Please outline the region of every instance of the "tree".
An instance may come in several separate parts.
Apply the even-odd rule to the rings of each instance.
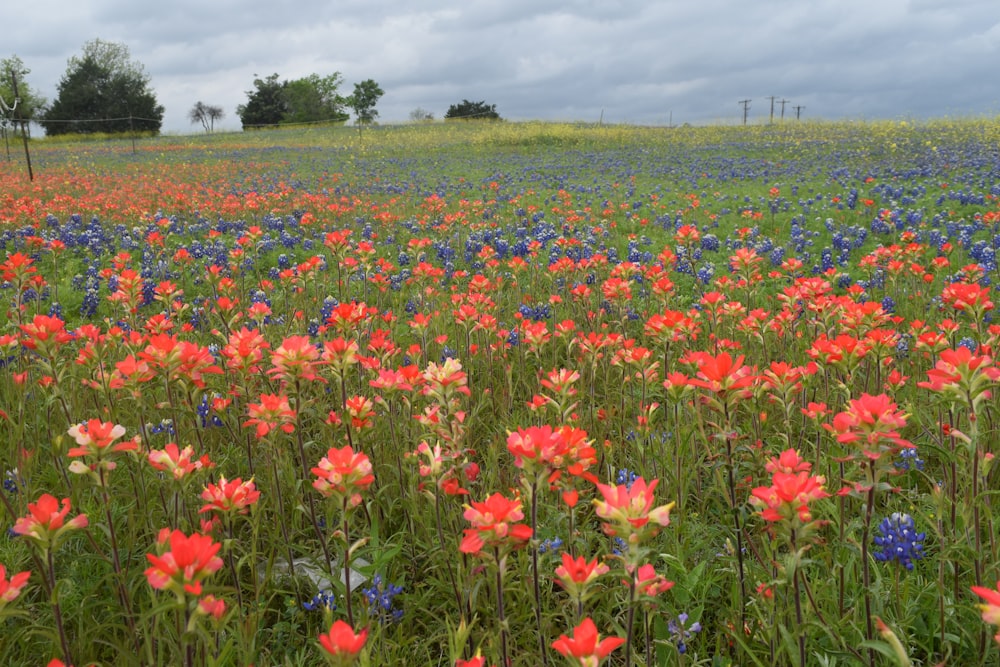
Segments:
[[[410,120],[414,122],[431,122],[435,119],[433,113],[420,107],[418,107],[411,111],[409,115]]]
[[[341,123],[345,122],[350,116],[342,110],[347,100],[339,94],[338,90],[343,81],[339,71],[325,77],[321,77],[315,73],[303,78],[287,82],[284,92],[289,107],[281,122],[286,123],[321,122],[327,121]]]
[[[66,71],[58,86],[57,98],[39,120],[47,135],[102,132],[113,133],[140,131],[159,133],[165,108],[158,104],[155,95],[150,89],[150,78],[140,63],[131,60],[128,47],[124,44],[97,39],[86,43],[81,57],[71,57]]]
[[[207,105],[200,101],[197,101],[188,114],[189,119],[192,124],[200,123],[208,134],[214,131],[214,122],[223,118],[225,114],[222,107],[211,105]]]
[[[46,100],[31,89],[27,83],[26,78],[30,71],[18,56],[14,55],[9,58],[0,59],[0,98],[3,102],[0,106],[0,125],[4,130],[17,119],[32,120],[44,111]],[[17,84],[17,96],[14,92],[14,83],[15,77]]]
[[[262,126],[274,126],[287,123],[322,122],[344,123],[349,117],[343,110],[346,100],[337,92],[343,80],[339,71],[323,77],[315,74],[291,81],[279,81],[279,75],[275,73],[264,79],[254,78],[254,90],[246,92],[249,102],[238,106],[236,111],[241,120],[244,129]]]
[[[496,110],[496,105],[487,105],[485,101],[473,102],[463,99],[462,103],[451,105],[445,115],[445,119],[449,119],[502,120]]]
[[[359,127],[373,123],[378,114],[376,107],[378,101],[384,92],[374,80],[369,79],[355,84],[353,93],[348,99],[348,106],[355,112],[356,123]]]
[[[237,106],[236,113],[240,117],[243,129],[271,125],[278,125],[288,111],[288,102],[284,92],[288,82],[279,82],[279,75],[275,73],[264,79],[255,78],[253,83],[255,90],[246,91],[248,102]]]

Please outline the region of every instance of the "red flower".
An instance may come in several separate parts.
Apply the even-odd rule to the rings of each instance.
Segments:
[[[617,637],[611,637],[601,640],[593,621],[588,617],[575,627],[573,637],[562,635],[552,643],[552,647],[562,655],[573,660],[581,667],[597,667],[603,659],[619,646],[624,643],[624,639]]]
[[[6,577],[6,569],[4,565],[0,563],[0,613],[6,604],[16,599],[19,595],[30,577],[30,571],[25,571],[14,575],[8,580]]]
[[[227,367],[236,371],[248,374],[260,373],[258,364],[262,361],[264,353],[270,346],[257,329],[249,330],[245,327],[231,334],[226,345],[221,350],[222,356],[226,358]]]
[[[347,667],[354,663],[364,646],[368,635],[368,629],[364,628],[356,634],[352,627],[344,621],[339,620],[334,622],[329,631],[319,636],[319,641],[325,653],[324,654],[329,663],[337,667]]]
[[[94,419],[72,426],[68,431],[79,446],[69,449],[67,453],[69,457],[79,457],[85,459],[72,461],[68,469],[75,474],[90,474],[98,485],[103,486],[106,482],[104,472],[113,470],[118,466],[115,462],[107,460],[108,455],[115,452],[138,450],[138,442],[134,440],[113,444],[115,440],[126,433],[125,427]]]
[[[265,438],[274,428],[279,428],[286,433],[292,433],[294,429],[294,421],[297,413],[291,409],[288,397],[283,395],[261,394],[260,398],[261,402],[256,404],[252,403],[248,405],[248,413],[251,418],[243,423],[244,427],[256,425],[256,437],[260,439]]]
[[[199,596],[202,590],[201,581],[224,566],[222,559],[216,555],[221,546],[209,536],[196,533],[189,537],[179,530],[171,531],[165,528],[160,533],[157,541],[158,555],[150,554],[145,555],[151,566],[144,571],[148,581],[154,589],[172,591],[179,597],[188,594]]]
[[[789,449],[768,463],[767,469],[772,472],[772,484],[768,487],[761,486],[753,489],[751,493],[751,503],[761,508],[761,515],[767,522],[795,521],[807,523],[812,520],[809,505],[812,501],[830,496],[823,488],[825,478],[821,476],[812,476],[808,473],[812,465],[800,459],[797,450]]]
[[[961,403],[975,411],[982,401],[990,397],[991,393],[988,388],[991,383],[1000,381],[1000,369],[993,365],[993,359],[986,354],[976,355],[963,345],[957,348],[942,350],[934,368],[927,372],[928,382],[918,382],[916,386],[940,393],[951,402]]]
[[[671,503],[654,508],[654,492],[660,480],[654,480],[649,485],[642,477],[638,477],[629,485],[612,485],[596,484],[603,498],[593,500],[597,516],[605,520],[602,526],[605,533],[610,536],[618,536],[635,546],[659,532],[660,527],[668,526],[670,522],[670,513],[675,503]]]
[[[176,443],[171,442],[166,444],[163,450],[152,450],[148,455],[148,461],[155,469],[166,472],[176,481],[183,479],[188,474],[201,469],[215,466],[206,454],[200,458],[194,461],[193,446],[186,446],[183,450],[179,449]]]
[[[225,477],[220,477],[218,484],[207,484],[199,497],[208,502],[200,508],[199,514],[212,511],[221,512],[229,512],[244,514],[248,511],[250,506],[254,504],[259,500],[260,494],[256,489],[254,480],[243,481],[240,477],[228,482]]]
[[[530,526],[518,523],[525,518],[520,499],[511,500],[499,493],[495,493],[482,502],[474,502],[467,506],[463,516],[473,527],[465,530],[465,535],[460,545],[461,553],[478,554],[484,546],[516,548],[525,544],[531,539],[533,532]]]
[[[20,341],[23,346],[35,351],[44,358],[53,358],[57,350],[61,345],[72,340],[74,336],[65,330],[65,323],[59,318],[39,314],[34,317],[31,323],[20,325],[20,329],[26,336]]]
[[[993,589],[977,586],[971,587],[972,592],[984,599],[985,604],[979,605],[982,615],[982,619],[987,623],[1000,626],[1000,582],[998,582],[997,587]],[[1000,644],[1000,630],[994,638]]]
[[[588,561],[582,556],[575,558],[567,552],[562,552],[562,564],[556,568],[555,573],[557,577],[557,582],[571,595],[575,598],[581,598],[590,584],[599,577],[610,571],[609,566],[599,562],[597,558]]]
[[[44,551],[50,548],[54,549],[62,535],[67,531],[88,526],[87,515],[79,515],[68,522],[64,521],[71,508],[71,502],[67,497],[60,501],[48,494],[43,494],[36,503],[28,503],[28,515],[17,519],[13,528],[14,532],[32,540]]]
[[[744,355],[739,355],[734,359],[726,351],[714,356],[704,352],[690,352],[688,358],[697,365],[697,377],[688,380],[687,384],[705,389],[714,394],[721,403],[728,405],[733,402],[747,398],[751,395],[750,389],[757,380],[757,375],[751,367],[743,364]]]
[[[638,568],[635,576],[636,590],[636,594],[641,597],[654,598],[670,590],[676,584],[656,572],[653,564],[644,564]],[[627,585],[629,582],[622,582]]]
[[[356,507],[362,500],[360,493],[368,488],[374,480],[371,463],[366,454],[356,452],[348,445],[340,449],[330,448],[327,454],[311,472],[318,477],[312,484],[324,497],[333,497],[342,503],[346,502],[349,507]]]
[[[300,335],[289,337],[283,340],[279,347],[272,352],[271,361],[273,366],[267,374],[287,382],[293,382],[299,380],[311,381],[319,379],[315,372],[319,365],[320,353],[316,346],[312,343],[308,336]]]
[[[866,456],[874,461],[887,451],[913,447],[912,443],[902,438],[897,430],[906,425],[907,414],[896,410],[897,406],[886,393],[875,396],[863,394],[859,399],[852,399],[847,410],[839,413],[834,417],[832,425],[824,424],[824,428],[837,434],[837,442],[850,443],[861,441]]]

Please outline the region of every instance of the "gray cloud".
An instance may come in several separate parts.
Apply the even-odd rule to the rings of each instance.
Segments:
[[[409,2],[394,0],[269,0],[176,0],[159,4],[112,0],[78,3],[65,0],[39,0],[6,9],[5,17],[20,29],[6,33],[3,56],[17,53],[32,71],[28,82],[51,100],[68,61],[91,38],[124,42],[150,75],[158,100],[166,107],[165,132],[192,132],[185,115],[196,100],[225,107],[224,128],[238,128],[235,106],[245,101],[255,75],[289,78],[340,71],[348,93],[354,82],[373,77],[386,91],[378,107],[383,122],[404,121],[417,106],[442,116],[449,105],[464,99],[488,101],[509,119],[597,120],[643,124],[736,122],[741,118],[740,99],[752,99],[751,118],[758,122],[769,114],[770,94],[786,100],[786,118],[794,105],[805,106],[805,118],[916,118],[998,114],[1000,102],[992,71],[1000,53],[1000,19],[991,0],[814,0],[809,2],[718,0],[582,0],[555,2],[532,0],[436,0]]]

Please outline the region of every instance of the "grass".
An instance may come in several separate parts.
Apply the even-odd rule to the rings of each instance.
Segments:
[[[585,617],[607,638],[607,664],[998,664],[998,651],[976,604],[1000,576],[994,521],[996,402],[998,332],[991,303],[1000,221],[995,119],[923,123],[785,123],[771,126],[658,128],[534,123],[450,123],[370,128],[329,127],[144,139],[32,143],[34,183],[16,159],[0,163],[0,238],[5,286],[0,389],[5,529],[49,493],[89,520],[51,544],[9,534],[0,543],[6,573],[32,572],[20,596],[0,608],[0,661],[16,666],[69,658],[76,664],[313,665],[325,655],[316,638],[338,620],[367,635],[360,663],[451,665],[481,654],[486,664],[562,664],[560,635],[580,636]],[[219,478],[252,482],[261,496],[242,512],[201,511]],[[783,504],[764,491],[789,482],[769,460],[795,449],[814,488]],[[123,426],[122,451],[90,449],[67,431],[89,421]],[[609,568],[575,596],[556,573],[565,555]],[[652,521],[622,522],[605,488],[654,489],[630,510]],[[203,556],[199,569],[158,578],[155,556],[180,558],[184,545]],[[192,453],[177,475],[150,465],[171,442]],[[329,461],[347,453],[347,487],[315,485]],[[879,558],[884,530],[912,553],[912,562]],[[903,536],[879,525],[895,514],[912,516],[914,528]],[[956,378],[949,365],[964,349],[976,360]],[[345,597],[344,558],[358,587]],[[335,608],[314,597],[328,589]]]

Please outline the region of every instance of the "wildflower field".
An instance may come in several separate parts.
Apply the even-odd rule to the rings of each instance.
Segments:
[[[16,144],[0,165],[0,500],[0,664],[7,665],[661,665],[998,665],[1000,475],[993,456],[1000,447],[1000,323],[993,323],[1000,222],[1000,120],[922,123],[789,123],[761,127],[649,128],[500,123],[316,129],[187,137],[32,144],[33,183]]]

